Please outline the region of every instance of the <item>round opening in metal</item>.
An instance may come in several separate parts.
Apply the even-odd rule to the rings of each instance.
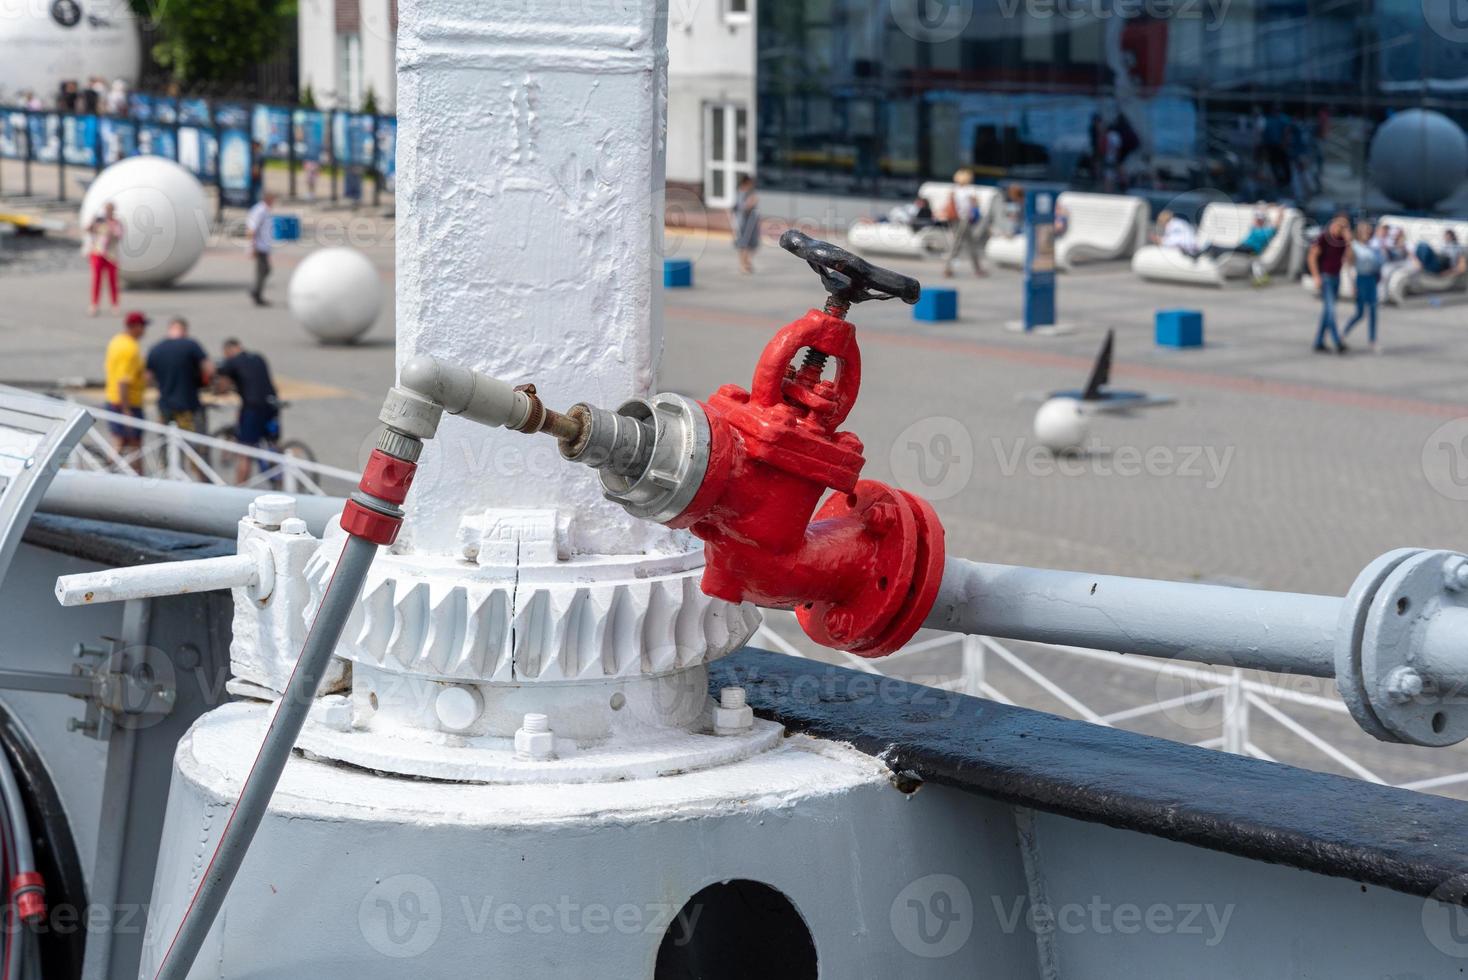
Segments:
[[[669,924],[658,951],[653,980],[747,980],[753,976],[765,980],[816,980],[818,975],[817,952],[807,924],[791,901],[774,887],[753,880],[737,879],[708,886],[692,896]]]

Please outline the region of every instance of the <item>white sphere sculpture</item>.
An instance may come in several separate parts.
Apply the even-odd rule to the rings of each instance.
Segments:
[[[1468,175],[1468,137],[1457,123],[1443,114],[1430,110],[1410,109],[1394,114],[1377,129],[1370,143],[1369,162],[1371,175],[1385,195],[1412,209],[1429,209],[1452,195]]]
[[[1078,451],[1082,446],[1089,430],[1088,420],[1078,400],[1066,397],[1056,397],[1044,402],[1035,415],[1033,426],[1035,438],[1053,453],[1059,454]]]
[[[323,343],[340,344],[354,341],[371,328],[382,309],[382,291],[380,277],[375,267],[363,253],[349,247],[331,247],[313,252],[297,267],[289,283],[288,300],[291,313],[305,329]]]
[[[124,159],[106,168],[89,186],[79,212],[83,231],[108,202],[114,205],[116,217],[124,224],[124,235],[119,251],[119,274],[130,285],[156,286],[171,283],[189,271],[202,256],[210,231],[209,207],[203,188],[193,174],[175,162],[160,157],[143,156]]]
[[[49,0],[38,2],[8,4],[0,20],[0,50],[7,54],[0,58],[0,102],[12,103],[21,92],[32,91],[50,107],[62,81],[76,81],[82,85],[92,76],[103,76],[109,83],[119,78],[132,85],[137,79],[141,61],[141,49],[137,24],[126,0]]]

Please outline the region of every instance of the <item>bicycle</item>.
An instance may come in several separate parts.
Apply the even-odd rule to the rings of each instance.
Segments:
[[[316,454],[300,439],[282,440],[281,418],[284,411],[291,403],[282,401],[274,418],[266,423],[264,437],[258,448],[270,452],[311,463],[316,462]],[[248,484],[253,484],[264,476],[272,489],[280,489],[284,475],[280,466],[270,464],[265,460],[257,460],[260,474],[251,478]],[[227,478],[235,469],[239,458],[248,454],[239,453],[226,449],[215,449],[216,471]],[[210,433],[214,438],[228,442],[237,442],[237,423],[231,423]]]

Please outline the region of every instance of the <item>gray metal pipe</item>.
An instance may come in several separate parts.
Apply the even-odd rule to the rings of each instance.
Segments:
[[[40,512],[231,538],[236,536],[237,524],[255,498],[268,491],[181,481],[145,479],[125,475],[62,470],[57,472],[38,508]],[[296,515],[306,521],[310,531],[319,537],[345,504],[344,498],[304,494],[296,496]]]
[[[935,629],[1141,655],[1323,677],[1335,676],[1333,649],[1342,598],[1088,574],[973,562],[949,557],[946,562],[938,597],[924,625]]]
[[[363,538],[349,535],[296,666],[272,716],[254,764],[247,775],[238,800],[216,846],[215,851],[154,980],[184,980],[208,934],[262,820],[316,696],[316,692],[377,551],[377,545]]]
[[[442,407],[444,411],[490,426],[515,428],[523,424],[531,412],[531,403],[527,394],[502,381],[429,355],[420,355],[407,361],[401,368],[399,384]]]

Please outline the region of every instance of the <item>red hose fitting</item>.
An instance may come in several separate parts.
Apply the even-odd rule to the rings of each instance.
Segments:
[[[727,600],[795,610],[806,633],[821,644],[872,658],[899,650],[918,629],[935,602],[944,562],[943,528],[930,504],[904,491],[859,478],[864,463],[862,442],[852,433],[836,431],[852,409],[860,387],[860,356],[853,325],[832,313],[814,310],[781,330],[763,351],[749,391],[725,384],[703,406],[710,428],[709,462],[699,489],[687,507],[668,524],[689,529],[706,543],[703,592]],[[837,361],[834,380],[821,377],[829,359]],[[817,512],[817,504],[829,488],[836,491]],[[791,362],[804,349],[808,354],[798,367]]]
[[[416,464],[396,457],[379,449],[372,452],[364,469],[358,488],[361,493],[395,509],[405,500],[416,471]],[[403,521],[401,513],[393,514],[375,509],[351,498],[344,507],[340,523],[343,529],[354,536],[361,537],[383,546],[389,546],[394,543]]]
[[[46,917],[46,905],[44,895],[44,881],[40,873],[35,871],[18,873],[12,877],[10,885],[16,914],[19,919],[33,925],[40,923]]]

